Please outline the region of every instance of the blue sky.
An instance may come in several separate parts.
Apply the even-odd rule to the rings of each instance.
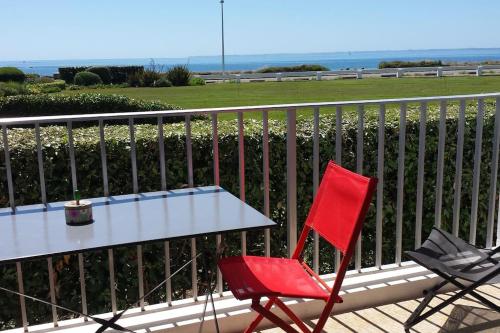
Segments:
[[[346,51],[500,47],[500,18],[500,1],[482,0],[469,1],[461,0],[351,0],[347,1],[329,0],[225,0],[226,54],[255,54],[325,52]],[[96,58],[165,58],[204,55],[216,55],[220,53],[220,6],[218,0],[119,0],[0,0],[0,60],[73,59]]]

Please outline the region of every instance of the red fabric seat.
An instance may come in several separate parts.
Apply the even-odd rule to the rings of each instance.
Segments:
[[[306,271],[300,262],[295,259],[278,258],[247,256],[239,257],[230,257],[224,258],[219,261],[219,267],[230,289],[236,298],[241,300],[264,296],[289,297],[315,299],[322,299],[326,301],[329,297],[330,293],[321,287]],[[285,277],[293,283],[284,283],[282,277]]]

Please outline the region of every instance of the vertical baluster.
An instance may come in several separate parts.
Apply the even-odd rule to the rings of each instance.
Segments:
[[[87,304],[86,293],[86,288],[84,272],[84,258],[82,253],[79,253],[78,256],[79,274],[80,286],[81,296],[82,308],[82,312],[84,315],[88,314]],[[88,321],[88,317],[84,317],[84,321]]]
[[[296,108],[289,108],[287,111],[287,238],[288,256],[291,257],[296,247],[297,239],[297,207],[296,162]]]
[[[403,219],[404,191],[405,165],[406,130],[407,105],[403,102],[400,107],[400,111],[398,154],[398,162],[397,185],[397,198],[396,221],[396,264],[401,264],[402,252],[402,241]]]
[[[377,189],[377,198],[376,205],[377,209],[376,214],[376,257],[375,261],[376,263],[376,267],[381,268],[382,262],[382,252],[383,218],[383,200],[384,178],[384,158],[385,136],[385,115],[386,109],[384,104],[380,104],[379,116],[378,133],[377,165],[377,176],[378,180]]]
[[[142,245],[137,245],[137,250],[138,282],[138,286],[140,302],[140,307],[141,311],[145,311],[144,304],[144,277],[143,256],[143,250]]]
[[[489,198],[487,221],[486,247],[491,248],[493,244],[494,221],[494,217],[495,207],[496,202],[495,198],[497,194],[497,179],[498,171],[499,153],[500,115],[500,98],[496,98],[496,106],[495,119],[493,141],[493,145],[492,152],[490,181]]]
[[[185,119],[186,141],[186,149],[188,169],[188,185],[191,189],[194,185],[193,167],[192,146],[191,123],[190,116],[186,114]],[[193,258],[191,265],[191,273],[192,285],[193,297],[194,301],[197,301],[198,293],[198,282],[197,271],[196,250],[196,238],[191,238],[191,258]]]
[[[270,217],[270,180],[269,157],[269,132],[268,115],[268,111],[263,111],[263,169],[264,197],[264,212],[265,216]],[[270,257],[270,230],[268,227],[264,232],[265,252],[265,256]]]
[[[480,176],[481,159],[482,149],[482,140],[484,117],[484,101],[482,98],[478,100],[478,111],[476,119],[476,127],[475,148],[474,155],[473,178],[472,191],[471,214],[470,228],[469,239],[469,243],[476,245],[477,218]]]
[[[107,165],[106,144],[105,139],[104,124],[102,119],[99,119],[99,130],[100,144],[101,164],[103,180],[103,189],[104,195],[105,197],[109,196],[109,187],[108,180]]]
[[[43,158],[43,154],[40,135],[40,128],[39,123],[35,123],[35,136],[37,147],[37,157],[39,173],[40,184],[41,198],[43,204],[46,205],[47,203],[46,191],[45,182],[44,171]]]
[[[158,131],[158,140],[160,167],[161,189],[162,191],[166,191],[166,174],[165,157],[164,136],[163,123],[163,119],[162,115],[157,117]]]
[[[335,158],[336,162],[340,165],[342,165],[342,108],[339,106],[337,106],[336,111],[336,128],[335,151]],[[341,251],[337,250],[335,252],[335,270],[337,273],[340,267]]]
[[[427,105],[424,101],[420,106],[420,115],[419,142],[418,155],[417,178],[416,217],[415,234],[415,248],[421,247],[422,227],[422,221],[423,199],[424,175],[425,151],[426,132],[427,110]]]
[[[363,150],[364,144],[364,105],[358,105],[358,118],[357,139],[356,146],[357,144],[356,153],[357,156],[356,161],[356,172],[363,175],[363,164],[364,154]],[[362,236],[361,231],[356,244],[355,267],[356,270],[360,271],[362,266]]]
[[[8,184],[9,202],[12,211],[15,211],[14,187],[12,176],[12,172],[10,158],[10,150],[8,140],[8,136],[7,129],[6,125],[3,125],[2,128],[3,140],[4,150],[5,162],[7,181]]]
[[[452,232],[454,236],[458,236],[459,231],[460,209],[461,190],[462,184],[462,168],[463,152],[464,140],[465,118],[466,100],[460,100],[459,115],[457,139],[457,146],[455,171],[454,194],[453,219]]]
[[[117,314],[117,310],[116,289],[115,277],[114,260],[114,256],[113,251],[112,249],[108,249],[108,263],[109,267],[110,283],[110,293],[112,310],[113,314]]]
[[[138,186],[137,167],[136,148],[135,135],[135,131],[134,120],[131,116],[131,118],[129,118],[129,129],[131,156],[132,179],[133,181],[133,193],[137,194],[138,192]]]
[[[244,146],[244,130],[243,113],[239,112],[237,115],[238,119],[238,144],[239,166],[239,187],[240,191],[239,195],[241,201],[245,202],[245,169]],[[246,255],[247,246],[246,243],[246,230],[241,233],[241,247],[242,255]]]
[[[67,124],[68,144],[70,161],[72,184],[73,191],[77,190],[78,186],[77,185],[77,175],[75,158],[74,143],[72,121],[68,121]]]
[[[165,241],[164,243],[165,259],[165,270],[166,288],[166,301],[169,307],[172,305],[172,288],[170,276],[171,276],[171,265],[170,246],[169,241]]]
[[[313,198],[315,198],[318,190],[319,184],[319,172],[320,156],[319,133],[320,111],[319,107],[315,107],[314,110],[313,144]],[[319,274],[319,235],[315,230],[313,233],[313,269],[316,274]]]
[[[214,179],[214,183],[216,186],[220,186],[220,178],[219,159],[218,126],[218,117],[217,113],[213,113],[211,119],[212,117],[212,134],[213,156]],[[217,268],[217,289],[220,296],[222,296],[223,292],[223,282],[222,275],[219,268]],[[222,238],[221,234],[216,234],[216,244],[218,250],[222,242]]]
[[[25,300],[24,296],[20,296],[20,302],[21,312],[22,324],[25,332],[28,332],[28,322],[27,317]],[[19,293],[25,295],[23,279],[22,267],[20,262],[16,262],[16,266],[18,285],[18,289]]]
[[[52,304],[56,304],[55,288],[54,273],[52,259],[50,256],[49,258],[47,258],[48,269],[49,281],[50,299]],[[53,323],[54,327],[58,327],[58,322],[57,309],[54,305],[51,306]]]
[[[446,119],[447,101],[443,100],[440,104],[440,113],[439,132],[438,151],[437,170],[436,191],[435,214],[435,227],[440,228],[441,226],[442,197],[443,188],[444,168],[445,139],[446,137]]]

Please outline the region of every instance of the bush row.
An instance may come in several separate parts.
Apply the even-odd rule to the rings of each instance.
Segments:
[[[72,84],[77,73],[85,71],[92,71],[100,76],[103,72],[109,73],[110,79],[109,77],[110,82],[103,82],[106,83],[114,83],[112,84],[126,83],[129,77],[130,76],[136,73],[145,71],[143,66],[103,66],[95,67],[62,67],[58,69],[60,78],[65,81],[69,84]],[[106,78],[102,81],[108,81],[106,73],[102,75],[106,75]]]
[[[281,256],[286,256],[286,121],[271,120],[269,125],[270,163],[270,189],[271,217],[279,226],[272,231],[271,254]],[[399,126],[398,111],[389,108],[386,114],[383,216],[383,263],[394,263],[395,251],[396,194]],[[33,129],[11,129],[9,135],[17,205],[40,202],[36,146]],[[46,186],[49,201],[70,199],[72,190],[68,151],[68,141],[65,128],[53,126],[41,129]],[[411,249],[414,245],[419,128],[418,107],[408,109],[405,164],[403,234],[403,250]],[[93,197],[103,195],[98,128],[91,127],[75,129],[74,134],[78,184],[83,197]],[[108,171],[111,194],[132,193],[132,180],[130,164],[130,147],[127,126],[107,126],[105,130]],[[299,231],[313,198],[312,172],[313,128],[311,118],[299,118],[297,128],[297,178]],[[257,209],[263,210],[262,135],[262,124],[255,120],[245,120],[245,133],[246,201]],[[160,190],[158,135],[156,125],[136,125],[137,159],[140,192]],[[439,118],[436,106],[431,106],[428,116],[426,143],[423,215],[423,239],[434,225],[434,212]],[[85,253],[86,287],[90,313],[110,312],[109,283],[106,251]],[[220,183],[222,187],[235,194],[239,192],[238,169],[238,125],[236,121],[219,122]],[[165,124],[164,130],[168,188],[179,188],[187,185],[185,134],[184,124]],[[450,105],[446,122],[446,140],[442,221],[444,229],[451,230],[457,134],[457,108]],[[460,221],[460,236],[467,239],[469,230],[476,109],[469,106],[466,115]],[[193,121],[192,125],[194,176],[196,186],[213,184],[211,123],[207,121]],[[487,104],[484,128],[479,200],[477,244],[484,244],[489,186],[494,121],[492,104]],[[118,307],[123,308],[126,302],[137,298],[137,274],[135,247],[115,250]],[[54,258],[57,286],[57,300],[61,305],[79,309],[78,261],[76,256]],[[369,175],[377,175],[377,111],[367,107],[365,119],[363,172]],[[357,125],[356,113],[345,110],[342,126],[342,164],[349,169],[355,170]],[[46,261],[23,263],[26,293],[49,299]],[[145,285],[146,291],[164,278],[163,248],[162,243],[144,246]],[[335,157],[335,118],[333,114],[323,114],[320,123],[320,149],[321,171],[326,165],[327,161]],[[363,229],[363,266],[373,265],[375,249],[375,217],[374,200]],[[0,297],[0,318],[5,318],[3,324],[20,326],[18,296]],[[171,241],[172,269],[180,267],[189,257],[189,241]],[[189,269],[173,280],[174,298],[185,297],[191,288]],[[30,323],[50,320],[50,308],[31,302],[28,307]],[[263,232],[248,232],[248,254],[263,255]],[[332,272],[335,257],[329,247],[321,243],[320,260],[322,272]],[[15,265],[1,266],[2,286],[16,288]],[[5,171],[0,176],[0,205],[8,205]],[[229,255],[239,253],[240,239],[238,234],[226,237],[230,247]],[[165,294],[152,295],[151,302],[165,301]],[[306,260],[311,261],[312,247],[306,247]],[[213,247],[215,239],[197,240]]]
[[[22,71],[17,68],[13,67],[0,67],[0,82],[8,82],[12,81],[13,82],[17,82],[21,83],[25,81],[26,75]]]
[[[414,61],[402,61],[396,60],[394,61],[383,61],[379,63],[379,67],[380,69],[387,68],[398,68],[419,67],[431,67],[444,66],[441,60],[436,61],[432,60]]]
[[[262,73],[266,73],[287,72],[294,72],[315,71],[329,71],[330,69],[324,66],[315,64],[302,64],[304,65],[292,66],[280,66],[266,67],[258,70],[255,72]]]

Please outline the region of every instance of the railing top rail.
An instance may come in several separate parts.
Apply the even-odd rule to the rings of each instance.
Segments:
[[[50,123],[92,121],[104,120],[137,118],[141,119],[146,118],[194,115],[220,113],[243,112],[282,111],[285,109],[299,109],[303,108],[349,106],[389,104],[432,102],[476,99],[483,98],[500,98],[500,92],[496,93],[490,93],[461,95],[441,96],[421,97],[386,99],[363,100],[302,103],[267,105],[224,107],[177,110],[171,110],[136,112],[109,113],[93,114],[67,115],[50,116],[0,118],[0,126],[4,126],[25,124]]]

